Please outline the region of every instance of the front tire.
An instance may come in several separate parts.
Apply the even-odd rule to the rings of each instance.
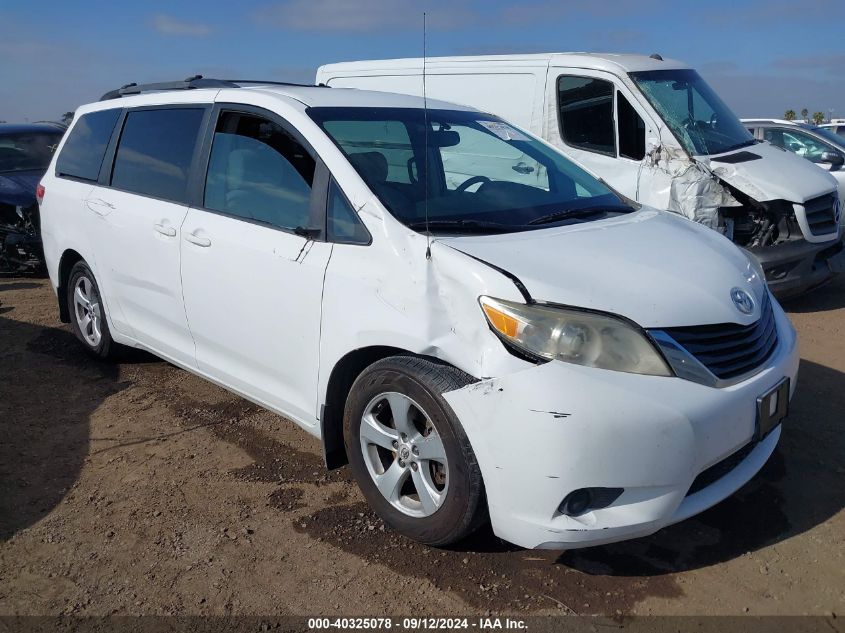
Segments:
[[[468,385],[474,379],[456,368],[409,356],[394,356],[374,363],[357,378],[351,389],[344,412],[344,441],[351,469],[366,499],[377,514],[392,528],[410,538],[429,545],[442,546],[459,541],[477,529],[488,518],[481,473],[469,441],[458,419],[441,394]]]
[[[83,261],[79,261],[72,268],[67,286],[67,304],[70,316],[71,326],[75,335],[89,354],[101,359],[109,358],[114,352],[116,345],[111,337],[107,321],[105,307],[95,278],[89,266]]]

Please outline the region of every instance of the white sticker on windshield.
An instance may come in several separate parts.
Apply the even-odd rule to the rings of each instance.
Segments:
[[[478,121],[478,123],[503,140],[508,141],[527,141],[530,139],[520,131],[505,123],[500,121]]]

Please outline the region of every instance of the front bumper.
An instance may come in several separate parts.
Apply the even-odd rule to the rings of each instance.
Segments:
[[[506,376],[484,380],[444,395],[464,425],[482,471],[494,533],[522,547],[566,549],[590,546],[647,535],[708,508],[736,491],[762,467],[778,442],[781,427],[776,428],[727,473],[695,493],[687,495],[696,476],[749,444],[755,433],[757,398],[788,376],[794,391],[799,360],[795,332],[779,305],[774,305],[780,344],[764,370],[742,383],[719,389],[676,378],[645,376],[595,369],[553,361]],[[558,513],[558,504],[573,490],[591,487],[625,488],[613,504],[575,518]]]
[[[802,294],[829,281],[836,273],[842,272],[845,267],[845,251],[842,238],[836,242],[812,243],[799,239],[771,246],[747,249],[762,265],[770,288],[773,294],[781,300]]]

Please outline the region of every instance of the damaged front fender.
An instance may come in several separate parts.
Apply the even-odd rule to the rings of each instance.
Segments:
[[[324,402],[330,374],[338,361],[351,352],[372,347],[388,347],[444,361],[475,377],[498,375],[526,366],[525,362],[510,355],[496,336],[490,331],[478,302],[479,295],[489,295],[515,301],[523,299],[518,287],[503,273],[434,239],[427,258],[429,241],[426,236],[413,233],[391,218],[370,213],[363,207],[360,213],[374,238],[370,246],[334,244],[324,283],[320,351],[319,402]]]

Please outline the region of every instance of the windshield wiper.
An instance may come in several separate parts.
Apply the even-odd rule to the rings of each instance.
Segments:
[[[632,211],[630,207],[601,205],[603,206],[593,206],[581,208],[562,210],[538,217],[528,222],[528,225],[534,225],[551,223],[571,218],[579,218],[604,212],[611,212],[626,213]]]
[[[468,219],[460,219],[456,220],[443,220],[415,221],[406,225],[413,230],[448,230],[462,232],[485,233],[493,233],[497,232],[518,230],[521,226],[488,221]]]

